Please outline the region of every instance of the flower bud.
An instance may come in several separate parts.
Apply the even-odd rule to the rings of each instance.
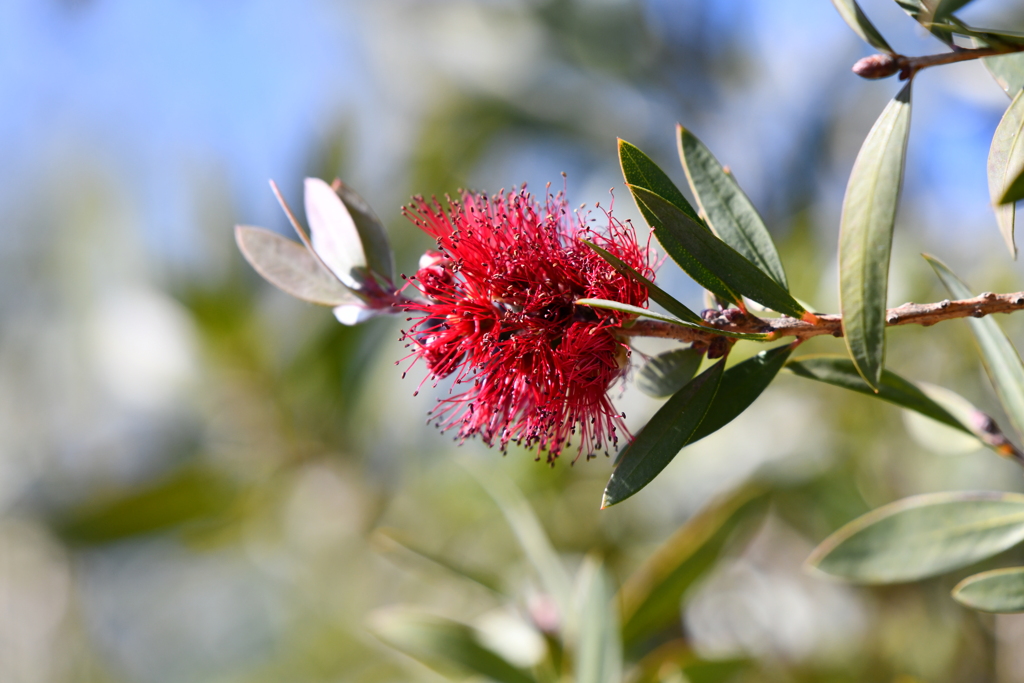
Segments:
[[[866,57],[858,61],[853,65],[852,70],[855,74],[863,78],[870,79],[877,79],[886,78],[897,73],[900,68],[896,59],[891,55],[879,53]]]

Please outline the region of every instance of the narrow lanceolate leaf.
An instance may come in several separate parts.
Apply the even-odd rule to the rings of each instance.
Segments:
[[[580,571],[580,582],[584,591],[576,654],[575,683],[622,683],[622,646],[618,616],[610,578],[599,562],[588,557]]]
[[[985,612],[1002,613],[1024,612],[1024,567],[1011,567],[983,572],[970,576],[961,581],[952,591],[952,596],[958,601],[968,607]]]
[[[985,66],[999,85],[1012,100],[1024,87],[1024,52],[982,58]],[[984,42],[975,41],[976,46],[987,46]]]
[[[875,397],[916,412],[967,434],[974,434],[971,430],[944,408],[929,397],[914,384],[887,370],[883,371],[878,384],[877,390],[867,385],[850,360],[841,356],[824,355],[820,356],[803,357],[789,363],[786,368],[798,376],[840,387]]]
[[[897,4],[912,17],[939,39],[951,45],[953,41],[953,26],[948,22],[949,9],[940,14],[939,9],[945,0],[896,0]],[[954,4],[962,0],[952,0]],[[947,2],[946,7],[953,6]]]
[[[616,460],[616,466],[605,489],[601,507],[606,508],[630,497],[653,480],[675,456],[688,441],[705,417],[722,380],[724,362],[718,362],[690,382],[665,403],[640,432],[620,453]]]
[[[768,340],[769,336],[767,333],[742,333],[720,330],[709,326],[692,323],[650,310],[627,304],[603,299],[590,298],[575,300],[576,304],[617,311],[631,315],[641,316],[676,325],[732,338],[762,341]]]
[[[387,609],[371,615],[369,622],[371,632],[387,644],[445,675],[461,677],[472,674],[503,683],[534,683],[535,679],[527,672],[515,666],[498,654],[481,643],[475,631],[468,625],[447,619],[395,609]]]
[[[341,283],[306,247],[266,229],[240,225],[235,228],[236,242],[242,254],[254,269],[266,280],[291,296],[313,303],[328,306],[335,306],[354,303],[359,301],[355,294]]]
[[[998,226],[1012,255],[1016,258],[1016,249],[1014,237],[1015,207],[1013,203],[1005,203],[1004,199],[1020,191],[1020,187],[1013,187],[1024,168],[1024,136],[1020,135],[1024,127],[1024,90],[1015,96],[996,129],[990,149],[988,160],[988,176],[990,195],[995,211]]]
[[[855,0],[833,0],[833,4],[843,19],[854,32],[865,41],[877,49],[888,54],[894,54],[893,50],[863,12]]]
[[[693,443],[719,430],[741,414],[764,392],[784,365],[793,349],[787,345],[764,351],[728,369],[724,374],[721,385],[706,416],[687,443]]]
[[[332,186],[350,214],[360,238],[366,258],[368,268],[374,273],[384,278],[386,285],[392,285],[395,280],[394,256],[384,226],[367,202],[349,186],[337,180]]]
[[[699,225],[704,225],[703,221],[684,196],[663,170],[659,167],[643,152],[633,145],[620,139],[618,144],[620,163],[625,181],[629,185],[645,188],[674,205]],[[653,227],[657,222],[656,218],[644,204],[637,204],[647,223]]]
[[[801,319],[808,313],[786,290],[746,258],[701,225],[691,219],[669,202],[644,188],[629,186],[638,202],[645,204],[661,223],[654,228],[656,236],[668,253],[695,281],[719,297],[739,305],[741,296],[745,296],[771,309]]]
[[[703,359],[703,352],[690,348],[679,348],[660,354],[651,359],[642,367],[637,378],[637,387],[647,395],[657,398],[662,398],[670,396],[682,388],[695,374]]]
[[[999,553],[1024,540],[1024,495],[1012,493],[980,492],[952,492],[921,495],[901,500],[872,511],[841,528],[816,548],[807,563],[828,574],[856,582],[881,584],[914,581],[970,565]]]
[[[643,285],[647,289],[649,298],[660,305],[673,315],[683,320],[698,323],[702,320],[700,316],[670,295],[616,256],[599,246],[586,240],[581,240],[601,256],[621,274],[631,278]]]
[[[313,249],[319,257],[344,284],[353,289],[361,289],[365,286],[368,275],[368,261],[356,223],[341,199],[330,185],[318,178],[306,178],[304,197],[306,215]]]
[[[1024,368],[1019,355],[996,321],[991,317],[968,319],[978,346],[983,364],[1005,412],[1019,433],[1024,435]],[[944,263],[933,257],[924,255],[939,276],[952,298],[961,299],[973,297],[971,290]]]
[[[622,612],[622,638],[627,648],[680,619],[681,602],[688,589],[712,568],[736,530],[762,518],[768,507],[770,497],[761,490],[751,487],[745,487],[713,502],[709,506],[692,517],[649,557],[625,582],[618,593]]]
[[[867,136],[855,161],[848,183],[842,211],[839,254],[841,311],[846,344],[859,372],[873,388],[878,389],[884,360],[887,281],[893,231],[902,177],[910,119],[910,86],[909,82],[884,110]]]
[[[703,143],[682,126],[677,126],[677,141],[679,153],[688,181],[709,226],[723,241],[756,265],[782,287],[788,291],[788,284],[782,263],[773,240],[756,209],[738,185],[731,174],[727,173]]]

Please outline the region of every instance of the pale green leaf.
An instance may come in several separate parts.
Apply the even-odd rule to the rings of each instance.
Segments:
[[[845,525],[818,546],[808,560],[808,564],[827,574],[857,582],[881,584],[914,581],[970,565],[999,553],[1024,540],[1024,495],[1013,493],[981,492],[953,492],[921,495],[901,500],[877,509]]]
[[[999,229],[1012,255],[1016,258],[1016,248],[1014,236],[1015,222],[1015,204],[1004,202],[1008,195],[1012,195],[1015,190],[1014,183],[1024,170],[1024,136],[1020,135],[1024,127],[1024,90],[1014,97],[995,131],[989,153],[987,169],[990,197],[993,204]]]
[[[346,287],[304,246],[266,229],[240,225],[235,228],[236,242],[242,254],[254,269],[266,280],[288,294],[305,301],[327,306],[335,306],[357,303],[359,298]]]
[[[952,595],[957,601],[970,608],[986,612],[1005,613],[1024,612],[1024,567],[1012,567],[983,572],[967,577],[954,587]]]
[[[839,253],[841,310],[846,344],[859,372],[873,388],[878,389],[884,362],[886,298],[891,244],[902,177],[910,119],[910,86],[909,82],[884,110],[865,139],[851,171],[842,210]]]
[[[894,52],[882,35],[881,35],[863,12],[855,0],[833,0],[833,4],[843,19],[852,30],[867,43],[879,50],[888,54],[894,54]]]

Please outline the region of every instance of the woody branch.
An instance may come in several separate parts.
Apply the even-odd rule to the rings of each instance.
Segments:
[[[722,332],[771,334],[771,340],[792,337],[799,341],[823,335],[843,337],[842,316],[835,314],[818,314],[819,323],[813,324],[789,317],[771,318],[760,318],[750,315],[713,317],[705,323],[707,331],[652,320],[639,320],[629,327],[620,329],[617,333],[624,336],[644,336],[676,339],[680,341],[709,343]],[[1013,293],[998,294],[987,292],[973,298],[924,304],[908,303],[886,310],[886,326],[915,325],[930,326],[945,320],[969,317],[979,318],[996,313],[1008,313],[1024,309],[1024,291]]]

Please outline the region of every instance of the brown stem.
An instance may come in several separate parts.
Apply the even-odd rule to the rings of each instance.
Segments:
[[[900,80],[906,80],[913,77],[919,71],[929,67],[1024,51],[1024,44],[1010,44],[997,47],[966,49],[956,49],[951,52],[914,57],[909,57],[898,54],[875,54],[860,60],[851,68],[856,74],[869,79],[883,78],[899,73]]]
[[[632,326],[616,331],[623,336],[644,336],[676,339],[680,341],[710,344],[713,339],[721,336],[720,331],[740,333],[753,333],[770,334],[770,340],[793,336],[800,341],[822,335],[843,337],[842,316],[835,314],[817,314],[818,323],[811,323],[789,317],[763,318],[740,314],[719,317],[705,323],[706,329],[696,329],[654,320],[638,320]],[[929,326],[945,320],[968,317],[980,318],[995,313],[1008,313],[1024,309],[1024,292],[998,294],[987,292],[970,299],[922,304],[909,303],[886,310],[886,326],[915,325]]]
[[[811,323],[788,317],[762,319],[730,308],[730,315],[719,315],[706,322],[706,331],[654,320],[638,320],[630,327],[617,330],[619,336],[668,338],[710,347],[712,341],[724,339],[719,331],[768,334],[770,341],[793,336],[796,344],[820,335],[843,336],[842,319],[840,315],[817,314],[818,323]],[[1024,291],[1014,293],[998,294],[987,292],[973,298],[953,301],[949,300],[926,304],[907,303],[886,311],[886,326],[915,325],[930,326],[945,320],[968,317],[979,318],[996,313],[1009,313],[1024,309]],[[973,430],[981,440],[1001,455],[1024,466],[1024,453],[1005,436],[990,416],[978,412]]]

